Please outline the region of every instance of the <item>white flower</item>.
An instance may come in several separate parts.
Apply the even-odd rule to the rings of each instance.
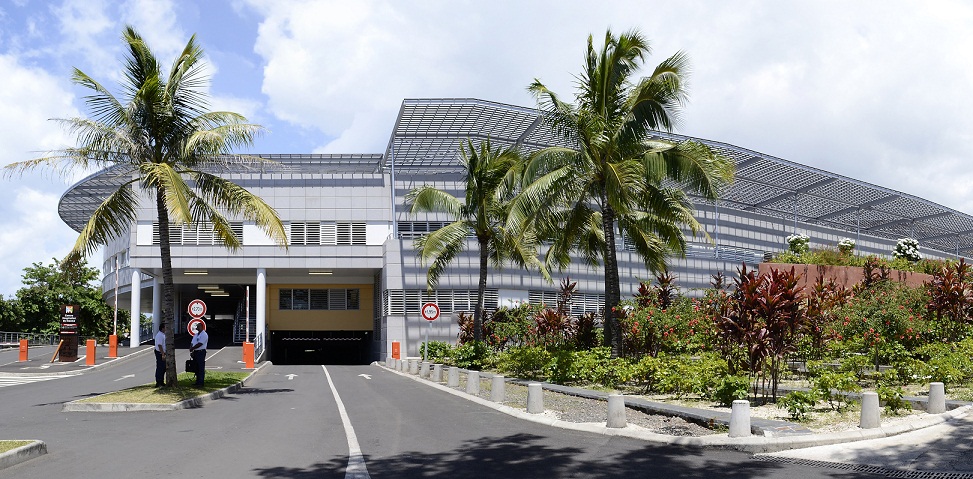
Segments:
[[[898,258],[903,258],[909,261],[915,262],[921,260],[921,255],[919,251],[919,243],[916,239],[910,238],[902,238],[897,241],[895,248],[892,253],[893,257]]]
[[[802,254],[809,251],[809,236],[802,234],[793,234],[786,237],[785,239],[789,246],[789,250],[797,254]]]

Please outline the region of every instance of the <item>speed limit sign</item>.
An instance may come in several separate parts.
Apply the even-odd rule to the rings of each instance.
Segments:
[[[422,305],[421,312],[423,318],[428,321],[434,321],[439,318],[440,314],[440,309],[436,303],[432,302],[429,302]]]
[[[197,319],[202,318],[206,313],[206,304],[202,300],[198,299],[193,299],[189,304],[188,308],[188,312],[192,318]]]

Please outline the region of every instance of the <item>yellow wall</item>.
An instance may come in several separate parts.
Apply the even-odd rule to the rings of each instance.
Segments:
[[[361,331],[371,331],[373,327],[373,284],[333,284],[319,285],[297,284],[275,284],[267,286],[269,290],[267,305],[267,329],[272,330],[325,331],[338,330]],[[360,309],[343,311],[316,310],[280,311],[279,306],[279,289],[342,289],[360,289],[359,303]]]

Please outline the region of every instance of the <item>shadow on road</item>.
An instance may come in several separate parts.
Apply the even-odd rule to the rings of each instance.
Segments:
[[[628,451],[615,453],[611,452],[614,439],[608,439],[604,454],[595,460],[580,458],[581,449],[570,447],[552,447],[543,443],[546,438],[528,434],[518,434],[513,436],[484,438],[464,443],[452,451],[440,453],[407,452],[388,458],[364,458],[371,478],[394,477],[398,479],[425,478],[501,478],[505,479],[578,477],[587,478],[647,477],[660,478],[699,478],[714,477],[736,479],[767,477],[781,477],[785,469],[798,470],[795,466],[753,460],[741,453],[666,446],[647,445],[643,449]],[[306,478],[343,477],[348,459],[343,457],[307,468],[291,468],[283,466],[253,470],[261,477]],[[828,470],[834,476],[846,479],[869,478],[877,476],[851,471]]]

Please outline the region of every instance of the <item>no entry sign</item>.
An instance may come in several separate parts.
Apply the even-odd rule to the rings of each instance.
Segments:
[[[190,321],[187,325],[187,329],[189,333],[193,336],[197,334],[200,329],[205,329],[205,322],[201,319],[197,318]]]
[[[421,309],[421,313],[422,317],[428,321],[434,321],[438,319],[440,315],[440,309],[436,303],[432,302],[429,302],[422,305]]]

